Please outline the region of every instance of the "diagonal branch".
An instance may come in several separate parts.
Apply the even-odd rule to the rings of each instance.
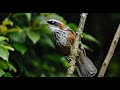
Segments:
[[[78,52],[77,52],[79,48],[79,46],[81,39],[81,35],[83,31],[85,22],[87,17],[87,14],[89,13],[82,13],[81,15],[80,22],[78,28],[78,30],[76,38],[72,47],[71,48],[71,53],[69,57],[70,57],[69,68],[68,66],[67,75],[65,76],[69,77],[73,76],[72,75],[75,70],[75,66],[76,60],[75,62],[77,55],[78,57]]]
[[[117,30],[113,40],[111,44],[110,48],[106,57],[103,63],[99,73],[98,76],[99,77],[103,77],[109,64],[111,59],[113,55],[118,42],[120,35],[120,24]]]

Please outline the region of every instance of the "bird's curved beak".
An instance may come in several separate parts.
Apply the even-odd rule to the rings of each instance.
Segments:
[[[48,24],[47,21],[41,21],[40,24]]]

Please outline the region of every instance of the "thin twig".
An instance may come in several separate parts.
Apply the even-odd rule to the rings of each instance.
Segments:
[[[117,30],[113,40],[111,44],[110,48],[106,57],[103,63],[99,73],[98,76],[99,77],[104,77],[104,75],[108,66],[113,55],[118,42],[120,35],[120,24]]]
[[[78,30],[76,38],[72,47],[71,48],[71,53],[69,57],[70,57],[69,68],[68,66],[67,75],[65,76],[69,77],[73,76],[72,75],[75,70],[76,57],[78,56],[78,51],[77,53],[81,39],[81,35],[83,31],[85,22],[87,17],[87,14],[89,13],[82,13],[81,15],[80,22],[78,28]]]

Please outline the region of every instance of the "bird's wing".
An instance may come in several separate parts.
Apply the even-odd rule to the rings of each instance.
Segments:
[[[80,54],[76,60],[76,68],[78,72],[79,76],[86,77],[91,77],[95,76],[96,72],[97,74],[97,69],[94,65],[92,61],[85,55],[84,54],[81,50]]]

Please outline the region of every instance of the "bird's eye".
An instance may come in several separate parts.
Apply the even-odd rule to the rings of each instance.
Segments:
[[[52,21],[46,21],[50,24],[54,24],[56,22]]]

